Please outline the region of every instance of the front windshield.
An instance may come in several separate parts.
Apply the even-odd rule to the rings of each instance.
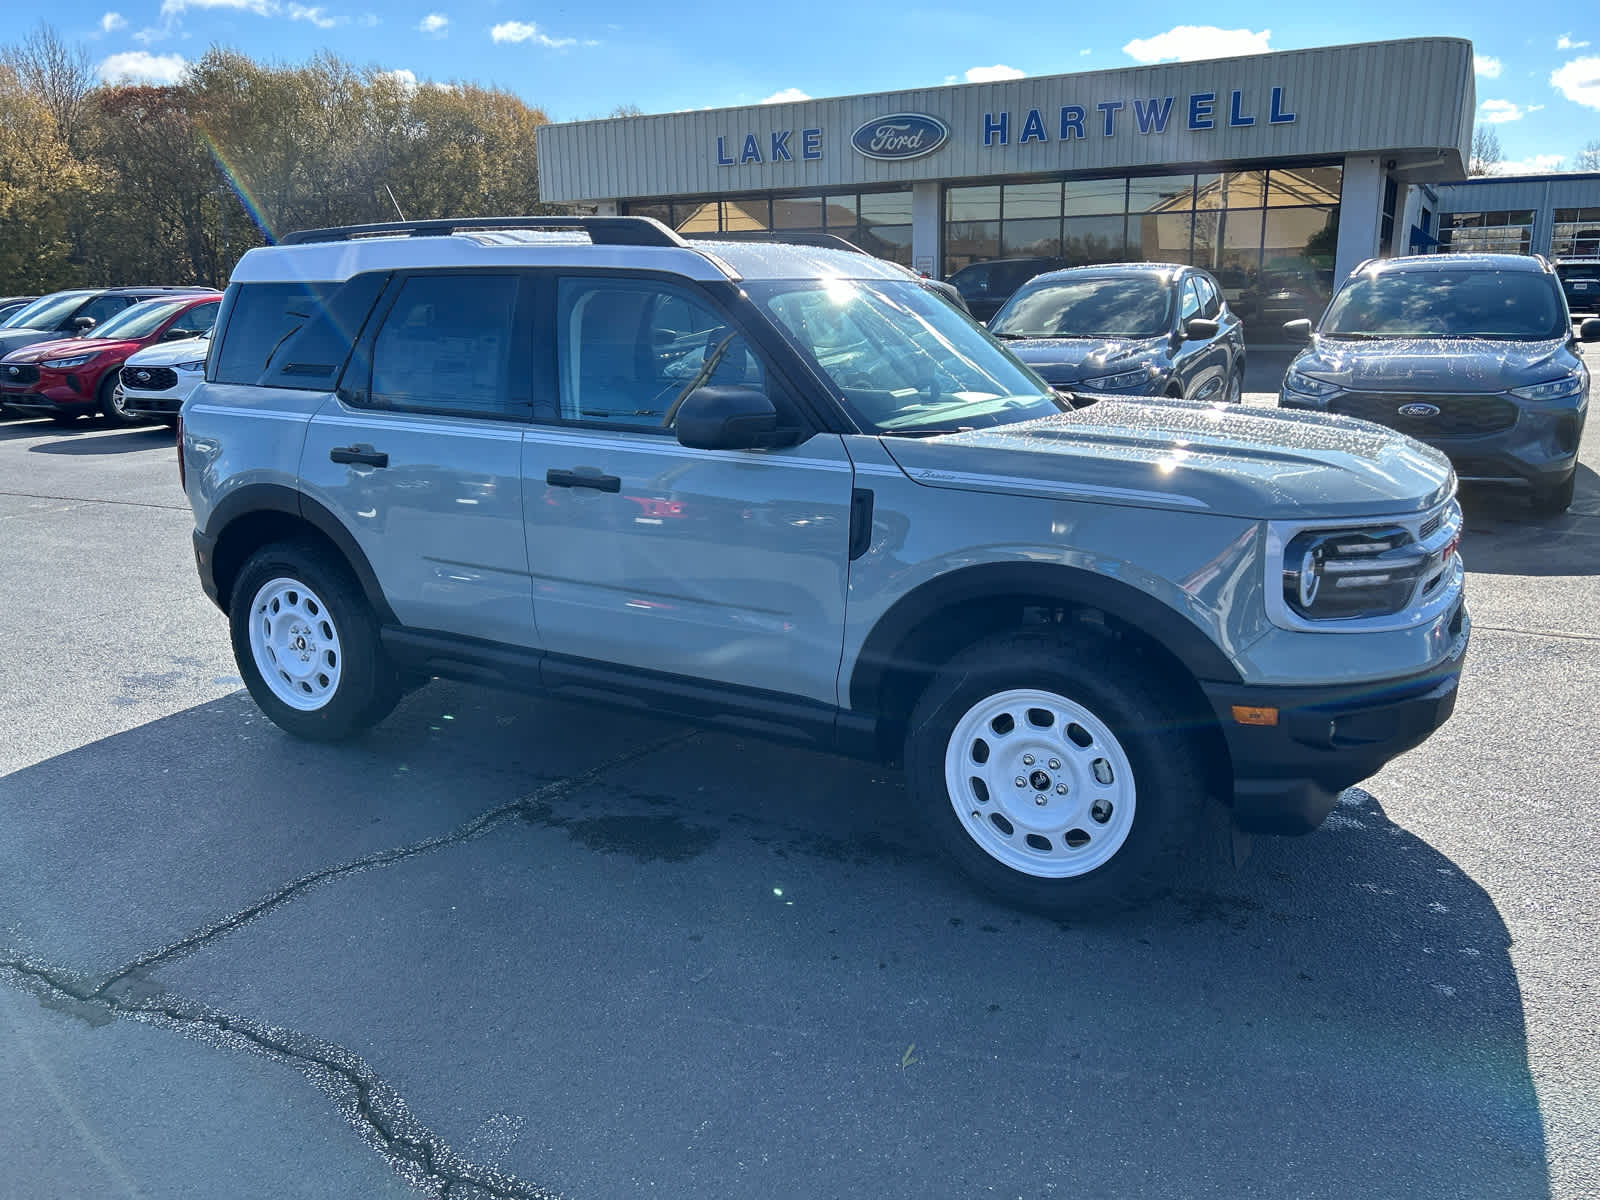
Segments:
[[[183,308],[183,303],[166,300],[149,300],[129,307],[84,336],[91,338],[139,339],[150,335],[164,322]]]
[[[999,346],[971,318],[911,280],[849,280],[832,279],[747,284],[747,290],[832,383],[859,426],[871,432],[918,434],[1007,424],[1057,414],[1065,409],[1046,383]]]
[[[1568,333],[1560,293],[1554,282],[1542,273],[1486,267],[1445,267],[1436,269],[1390,270],[1355,278],[1337,293],[1318,331],[1323,335],[1338,338],[1483,338],[1500,339],[1557,338]]]
[[[1173,290],[1162,278],[1152,275],[1121,275],[1037,281],[1018,291],[990,323],[991,332],[1006,337],[1152,338],[1170,331],[1170,307]]]
[[[82,304],[89,294],[85,292],[68,292],[48,295],[31,302],[0,324],[0,328],[34,328],[54,330]]]

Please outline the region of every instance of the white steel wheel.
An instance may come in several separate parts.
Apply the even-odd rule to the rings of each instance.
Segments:
[[[300,712],[316,712],[328,704],[338,691],[343,669],[343,655],[338,630],[324,600],[299,580],[277,576],[258,588],[249,611],[249,644],[254,664],[265,684],[279,701]]]
[[[1040,879],[1064,879],[1083,875],[1107,864],[1125,844],[1135,819],[1137,788],[1127,752],[1109,727],[1090,709],[1053,691],[1029,688],[1000,691],[975,702],[957,721],[946,743],[944,766],[945,787],[961,827],[984,853],[1009,869]]]

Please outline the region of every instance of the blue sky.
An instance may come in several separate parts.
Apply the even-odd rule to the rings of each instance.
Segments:
[[[462,80],[505,86],[558,121],[603,115],[623,103],[651,112],[905,88],[966,80],[1061,73],[1177,58],[1196,58],[1411,36],[1463,36],[1473,40],[1478,57],[1478,119],[1494,123],[1510,167],[1552,170],[1600,135],[1600,27],[1591,4],[1537,0],[1514,7],[1473,0],[1447,5],[1402,5],[1355,0],[1334,5],[1234,4],[1216,26],[1195,27],[1194,7],[1171,4],[1054,6],[1038,4],[906,7],[847,0],[803,0],[799,4],[663,3],[640,0],[548,4],[519,0],[310,0],[13,0],[11,30],[47,19],[67,37],[84,40],[104,76],[168,80],[213,43],[229,45],[259,58],[296,61],[325,48],[355,62],[444,82]]]

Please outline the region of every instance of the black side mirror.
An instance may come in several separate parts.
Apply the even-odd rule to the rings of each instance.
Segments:
[[[1584,342],[1600,342],[1600,318],[1588,318],[1582,322],[1579,328],[1579,341]]]
[[[1312,322],[1308,319],[1303,318],[1284,322],[1283,329],[1287,341],[1299,343],[1310,343],[1313,329]]]
[[[78,316],[72,323],[73,328],[81,333],[85,333],[94,328],[97,323],[96,319],[88,316]]]
[[[1188,340],[1204,341],[1216,337],[1220,331],[1219,321],[1201,317],[1197,317],[1189,320],[1184,327],[1183,336]]]
[[[181,328],[169,328],[162,336],[161,340],[166,341],[184,340],[198,336],[195,331]]]
[[[684,446],[697,449],[732,450],[765,448],[792,443],[792,436],[786,442],[777,428],[777,412],[768,396],[763,391],[741,386],[708,386],[698,387],[681,401],[676,414],[676,430],[678,441]]]

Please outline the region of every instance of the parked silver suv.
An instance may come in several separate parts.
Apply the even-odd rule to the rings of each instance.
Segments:
[[[918,816],[972,876],[1009,900],[1053,911],[1127,901],[1158,882],[1185,854],[1205,798],[1220,797],[1244,829],[1301,832],[1319,825],[1339,792],[1426,737],[1451,714],[1468,637],[1453,472],[1440,454],[1393,432],[1333,419],[1167,400],[1152,405],[1106,397],[1078,412],[975,323],[890,263],[808,246],[687,241],[646,218],[533,218],[317,230],[244,256],[225,297],[203,382],[182,406],[181,451],[201,584],[228,616],[239,667],[256,702],[283,729],[313,739],[343,739],[385,717],[405,690],[438,675],[638,707],[905,765]]]

